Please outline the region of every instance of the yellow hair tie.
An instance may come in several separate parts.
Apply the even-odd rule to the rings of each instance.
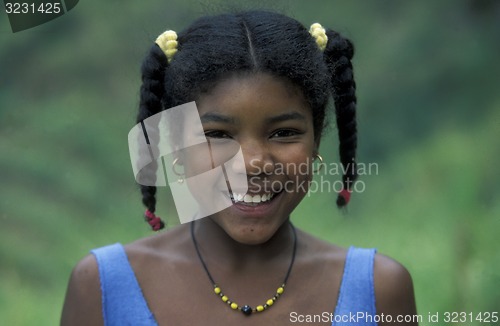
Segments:
[[[176,32],[171,30],[167,30],[157,37],[156,41],[155,42],[162,50],[166,56],[169,63],[170,63],[173,58],[173,57],[177,51],[177,36]]]
[[[311,25],[309,32],[315,39],[318,46],[321,51],[324,51],[326,47],[328,40],[328,38],[326,34],[326,30],[318,23],[315,23]]]

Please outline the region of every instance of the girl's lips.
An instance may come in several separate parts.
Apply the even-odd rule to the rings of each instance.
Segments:
[[[239,215],[243,215],[243,217],[263,217],[271,215],[278,205],[281,197],[282,192],[273,194],[270,199],[264,202],[254,203],[237,202],[233,201],[233,205],[229,208],[235,212],[235,214]]]

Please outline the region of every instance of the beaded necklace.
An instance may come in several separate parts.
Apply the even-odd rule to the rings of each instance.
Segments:
[[[212,284],[214,289],[214,293],[220,297],[223,302],[230,306],[234,310],[240,310],[244,315],[248,316],[252,314],[252,313],[261,312],[270,308],[274,303],[284,292],[285,286],[293,266],[296,254],[297,240],[296,232],[294,226],[290,223],[293,233],[294,239],[292,255],[291,261],[286,274],[285,278],[280,287],[276,291],[275,295],[270,299],[267,300],[265,304],[259,305],[255,308],[253,308],[248,305],[240,306],[235,302],[231,301],[226,295],[224,295],[221,289],[214,280],[211,275],[203,259],[199,250],[198,245],[194,233],[194,221],[191,225],[191,235],[196,252],[205,271]]]

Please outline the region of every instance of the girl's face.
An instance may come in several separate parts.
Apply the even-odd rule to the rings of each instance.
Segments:
[[[213,160],[216,166],[222,164],[228,159],[216,153],[225,153],[222,148],[230,146],[239,145],[243,154],[245,164],[233,164],[231,173],[246,174],[249,189],[245,192],[234,189],[226,194],[233,202],[232,206],[210,216],[228,235],[236,241],[246,244],[255,244],[264,243],[272,237],[307,193],[309,181],[311,180],[311,165],[317,149],[314,139],[313,120],[311,110],[299,90],[279,79],[266,74],[237,75],[219,82],[209,93],[203,95],[196,101],[205,136],[210,145],[211,157],[207,157],[206,152],[189,151],[183,159],[186,175],[197,175],[198,171],[205,172],[207,161]],[[200,191],[224,191],[221,189],[203,189]]]

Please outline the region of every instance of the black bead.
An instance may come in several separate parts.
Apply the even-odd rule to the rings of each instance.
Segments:
[[[248,316],[249,314],[250,316],[252,312],[252,308],[248,305],[246,305],[242,307],[241,310],[243,313],[244,314]]]

